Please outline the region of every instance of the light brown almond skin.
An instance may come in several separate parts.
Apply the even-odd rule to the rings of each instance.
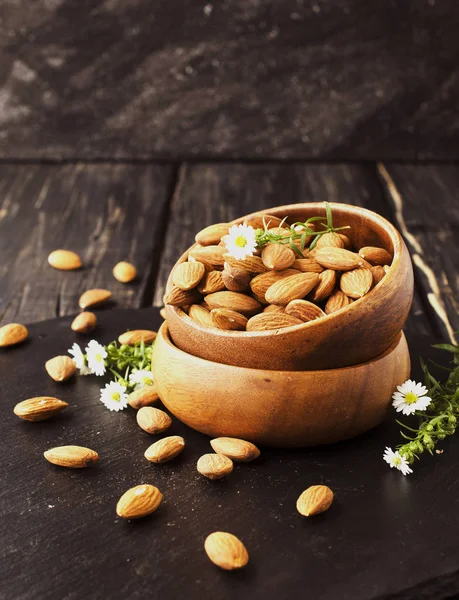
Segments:
[[[243,269],[251,273],[256,274],[267,272],[269,270],[264,264],[262,260],[259,256],[249,256],[242,260],[238,260],[228,254],[225,254],[225,260],[231,267],[235,267]]]
[[[261,256],[263,262],[265,266],[272,270],[283,270],[289,268],[295,260],[295,252],[285,244],[276,244],[268,244],[263,248]]]
[[[16,323],[11,323],[0,327],[0,347],[8,347],[16,345],[21,343],[25,341],[28,337],[28,330],[24,325]]]
[[[222,276],[222,272],[213,270],[207,273],[201,282],[198,286],[198,291],[202,294],[206,295],[212,293],[224,290],[225,287]]]
[[[48,259],[48,263],[54,268],[60,270],[75,270],[81,268],[82,264],[81,259],[78,254],[72,251],[59,249],[54,251],[49,254]]]
[[[118,342],[122,345],[126,345],[133,346],[143,341],[146,344],[151,344],[155,340],[157,336],[157,332],[150,330],[132,330],[125,332],[118,337]]]
[[[98,306],[106,302],[111,298],[112,294],[109,290],[103,289],[92,289],[88,290],[82,294],[79,300],[79,304],[80,308],[84,309],[89,308],[94,306]]]
[[[209,310],[204,307],[200,305],[195,304],[190,307],[188,314],[190,318],[191,318],[196,322],[202,325],[210,327],[214,327],[213,321]]]
[[[130,393],[127,400],[129,405],[133,408],[137,410],[143,407],[152,405],[159,400],[159,396],[154,385],[141,388]]]
[[[172,276],[172,280],[174,285],[183,290],[189,290],[195,288],[202,280],[206,272],[205,265],[197,261],[192,262],[184,262],[177,265],[174,269]]]
[[[122,261],[117,263],[113,269],[113,275],[119,282],[124,283],[129,283],[136,279],[137,273],[136,267],[130,263],[125,261]]]
[[[250,283],[250,287],[253,293],[256,297],[261,299],[265,302],[265,295],[270,286],[277,281],[283,279],[292,275],[297,275],[298,271],[291,269],[287,269],[280,271],[270,271],[257,275],[252,279]]]
[[[225,570],[235,570],[246,566],[249,560],[249,555],[243,543],[235,535],[225,532],[214,532],[207,537],[204,544],[205,551],[210,560],[217,566]]]
[[[326,316],[320,307],[313,303],[302,299],[300,299],[291,301],[286,307],[285,310],[286,314],[293,316],[299,319],[304,322],[308,322]]]
[[[218,223],[207,227],[200,231],[195,237],[195,241],[202,246],[217,245],[220,243],[222,237],[228,234],[231,225],[228,223]]]
[[[308,488],[300,495],[297,501],[297,509],[300,514],[307,517],[321,514],[329,509],[333,501],[334,496],[332,491],[329,487],[322,485],[316,485]]]
[[[278,312],[271,312],[266,313],[264,312],[249,319],[246,328],[247,331],[262,331],[275,330],[301,324],[304,322],[297,318],[287,314]]]
[[[54,381],[59,382],[63,382],[68,380],[76,371],[76,364],[69,356],[63,355],[61,356],[57,356],[53,358],[48,360],[45,364],[45,368],[48,374]]]
[[[343,248],[345,247],[345,243],[338,233],[332,232],[328,232],[319,237],[316,244],[315,248],[334,247]]]
[[[154,463],[163,463],[173,459],[181,453],[185,446],[185,440],[179,436],[170,436],[157,441],[146,450],[144,455],[147,460]]]
[[[248,462],[260,457],[260,450],[252,443],[242,439],[226,437],[220,437],[211,440],[210,443],[213,449],[217,454],[221,454],[229,458],[235,462]]]
[[[215,267],[222,267],[225,261],[224,256],[226,252],[226,248],[224,246],[212,245],[201,247],[195,247],[189,252],[189,256],[193,257],[197,261],[213,265]]]
[[[182,290],[174,285],[170,290],[164,297],[164,303],[169,304],[173,306],[178,306],[182,307],[194,304],[199,302],[202,297],[195,289],[191,290]]]
[[[344,248],[349,250],[352,248],[352,244],[349,238],[346,234],[340,233],[336,234],[341,238],[344,244]]]
[[[45,459],[49,462],[56,465],[69,468],[83,468],[91,466],[98,461],[99,458],[97,452],[85,447],[69,445],[53,448],[44,452]]]
[[[197,469],[200,474],[212,480],[219,480],[233,471],[233,463],[231,459],[222,454],[209,454],[202,455],[197,462]]]
[[[90,332],[95,329],[97,323],[97,319],[95,314],[88,311],[84,311],[75,317],[71,325],[71,329],[76,332],[85,334]]]
[[[271,305],[266,306],[263,311],[265,313],[285,313],[285,307],[280,305],[273,305],[269,304]]]
[[[320,265],[312,258],[302,258],[304,259],[298,258],[292,263],[292,268],[298,271],[303,272],[321,273],[325,269]]]
[[[316,273],[300,273],[282,279],[276,282],[269,287],[265,294],[266,301],[271,304],[275,304],[286,305],[293,300],[303,298],[316,286],[319,281],[319,275]]]
[[[375,266],[370,269],[372,274],[373,280],[373,284],[376,285],[383,279],[386,273],[384,269],[384,267],[378,265],[376,266]]]
[[[68,407],[68,403],[57,398],[44,396],[45,397],[36,397],[25,400],[19,403],[14,407],[13,411],[15,415],[24,420],[32,422],[36,422],[43,421],[55,416]]]
[[[349,297],[355,299],[361,298],[369,292],[373,283],[373,275],[370,269],[361,268],[342,273],[340,280],[340,290]]]
[[[270,215],[264,215],[260,216],[254,216],[250,218],[245,219],[243,224],[251,225],[254,229],[263,228],[261,229],[270,228],[274,228],[279,226],[282,221],[283,220],[278,217]]]
[[[244,315],[235,311],[228,309],[221,308],[217,309],[213,309],[210,314],[214,326],[224,330],[230,330],[241,331],[245,330],[248,320]]]
[[[328,269],[319,274],[319,282],[311,293],[311,299],[315,302],[321,302],[330,296],[334,289],[337,280],[336,271]]]
[[[206,302],[211,310],[217,308],[226,308],[240,313],[246,316],[250,316],[255,313],[261,310],[261,306],[259,302],[250,296],[241,293],[226,291],[220,291],[206,296]]]
[[[240,292],[244,292],[248,287],[251,279],[251,275],[247,270],[236,267],[232,267],[227,263],[225,261],[225,268],[222,272],[222,280],[224,285],[229,291]]]
[[[162,500],[162,495],[159,489],[152,485],[148,484],[141,484],[126,491],[119,500],[116,507],[116,512],[119,517],[127,519],[135,519],[144,517],[156,511],[160,505]]]
[[[338,311],[350,305],[354,301],[347,296],[340,290],[335,290],[330,296],[325,306],[324,310],[327,315]]]
[[[392,257],[390,253],[386,250],[382,248],[376,247],[364,247],[359,250],[359,255],[368,262],[372,265],[378,265],[382,266],[386,265],[390,265],[392,261]]]
[[[136,419],[139,427],[148,433],[153,434],[158,434],[163,432],[169,428],[172,423],[172,420],[168,414],[159,409],[148,406],[139,409],[136,415]]]
[[[331,269],[335,270],[344,271],[355,269],[363,264],[362,258],[357,254],[343,248],[329,247],[322,248],[314,248],[314,258],[319,264],[327,269]]]

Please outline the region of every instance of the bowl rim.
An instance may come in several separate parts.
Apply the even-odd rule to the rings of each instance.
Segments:
[[[371,291],[378,289],[379,293],[387,287],[393,279],[396,268],[400,262],[404,245],[403,239],[394,225],[377,213],[365,208],[344,203],[328,202],[332,210],[336,208],[351,215],[362,214],[385,229],[389,236],[393,247],[393,258],[389,270],[386,275]],[[243,331],[225,330],[200,324],[189,317],[181,308],[170,305],[165,305],[166,311],[171,310],[181,319],[196,330],[206,334],[210,332],[216,337],[240,339],[257,338],[264,338],[299,330],[307,330],[314,327],[319,319],[274,330],[256,331]],[[247,219],[268,214],[274,211],[286,211],[304,207],[320,209],[324,209],[325,202],[309,202],[275,206],[248,214],[229,222],[231,224],[238,224]],[[344,314],[356,310],[355,305],[366,299],[368,295],[356,300],[346,307],[340,310],[320,318],[321,323],[326,322],[331,323]],[[190,251],[197,244],[192,244],[180,257],[174,266],[183,258],[187,258]],[[172,275],[172,268],[166,287],[168,286]]]

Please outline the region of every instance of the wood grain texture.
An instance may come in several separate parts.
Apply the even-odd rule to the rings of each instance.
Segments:
[[[459,14],[455,2],[376,0],[257,1],[233,0],[198,2],[186,0],[150,3],[146,0],[38,1],[13,0],[0,6],[0,119],[2,127],[0,154],[3,159],[118,158],[316,158],[351,159],[391,158],[450,159],[459,156],[457,117],[458,74],[457,67]]]
[[[156,254],[161,246],[170,188],[173,182],[173,168],[168,166],[100,165],[77,165],[60,166],[52,165],[0,166],[0,323],[14,321],[27,322],[79,312],[78,298],[85,290],[93,288],[107,288],[113,292],[113,302],[124,306],[139,307],[152,292],[151,281],[155,276]],[[56,270],[47,264],[48,253],[58,248],[72,249],[82,257],[84,268],[70,273]],[[113,266],[120,260],[129,260],[138,268],[138,280],[130,284],[121,284],[112,275]]]

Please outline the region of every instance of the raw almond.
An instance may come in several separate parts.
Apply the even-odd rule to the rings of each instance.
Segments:
[[[319,236],[315,247],[318,248],[329,247],[333,247],[344,248],[345,246],[344,240],[340,237],[338,233],[333,232],[329,232]]]
[[[314,259],[325,268],[343,271],[350,270],[362,265],[362,260],[359,255],[342,248],[328,247],[315,249]]]
[[[90,466],[97,462],[99,458],[97,452],[85,447],[70,445],[53,448],[44,452],[44,456],[47,461],[53,464],[64,467],[73,468],[82,468]]]
[[[383,248],[368,246],[370,247],[364,247],[359,250],[359,255],[367,261],[373,265],[378,265],[382,266],[386,265],[390,265],[392,261],[392,256],[388,251]]]
[[[45,368],[48,374],[54,381],[59,382],[63,382],[69,379],[76,371],[76,364],[70,357],[65,355],[61,355],[48,360],[45,364]]]
[[[122,345],[126,345],[133,346],[143,341],[146,344],[151,344],[155,340],[157,336],[157,332],[150,330],[132,330],[125,332],[118,337],[118,342]]]
[[[224,330],[244,331],[246,327],[248,319],[243,315],[233,310],[222,308],[213,309],[210,314],[214,326]]]
[[[372,266],[371,271],[374,285],[377,285],[384,277],[386,273],[383,266],[377,265],[373,267]]]
[[[332,491],[329,487],[322,485],[316,485],[308,488],[298,498],[296,506],[299,513],[303,516],[310,517],[322,513],[329,509],[333,501],[334,496]]]
[[[137,422],[140,428],[149,433],[154,434],[158,434],[163,432],[170,427],[172,420],[168,414],[159,409],[148,406],[146,406],[139,409],[136,416]]]
[[[292,275],[296,275],[299,273],[292,269],[288,269],[281,271],[270,271],[258,275],[253,278],[250,283],[250,287],[252,291],[256,297],[265,300],[265,295],[268,289],[276,282]]]
[[[138,389],[130,393],[128,397],[128,403],[131,407],[135,409],[139,409],[143,407],[148,406],[158,401],[159,396],[154,385],[150,385]]]
[[[19,403],[14,407],[13,411],[15,415],[24,420],[32,422],[36,422],[46,420],[56,415],[64,409],[68,407],[68,403],[53,397],[48,397],[36,397],[25,400]]]
[[[253,298],[244,294],[230,291],[221,291],[206,296],[206,302],[211,310],[215,308],[227,308],[240,313],[246,316],[250,316],[261,309],[261,305]]]
[[[363,268],[359,268],[354,270],[343,273],[340,280],[340,287],[341,291],[351,298],[356,299],[360,298],[367,294],[371,288],[373,283],[373,276],[371,270]]]
[[[231,459],[224,455],[220,454],[206,454],[201,456],[197,462],[197,469],[199,473],[212,480],[220,479],[233,471],[233,463]]]
[[[161,503],[162,499],[162,495],[158,488],[149,484],[142,484],[129,489],[122,495],[117,504],[116,511],[119,517],[130,519],[134,519],[143,517],[155,512]]]
[[[94,306],[100,305],[104,303],[110,299],[113,293],[105,289],[92,289],[87,291],[82,294],[79,300],[79,304],[80,308],[85,309]]]
[[[220,223],[211,225],[200,231],[195,237],[195,241],[202,246],[217,245],[219,244],[222,237],[228,234],[231,225],[228,223]]]
[[[195,289],[191,290],[183,290],[173,285],[169,292],[165,295],[163,300],[165,304],[169,304],[173,306],[183,306],[195,304],[199,301],[201,297]]]
[[[212,293],[224,290],[225,286],[222,276],[222,272],[213,270],[206,274],[201,282],[198,287],[198,291],[202,294],[206,295]]]
[[[212,245],[208,246],[200,247],[195,247],[190,251],[189,255],[197,261],[201,261],[205,264],[208,263],[214,266],[223,266],[225,260],[224,256],[227,251],[225,247],[216,245]]]
[[[336,290],[336,291],[332,293],[328,299],[324,309],[326,314],[330,314],[338,311],[350,305],[354,301],[347,296],[340,290]]]
[[[247,331],[258,331],[275,330],[296,325],[303,324],[303,321],[300,320],[293,316],[278,312],[263,312],[249,319],[246,328]]]
[[[239,569],[247,565],[249,558],[248,553],[243,543],[234,535],[226,532],[214,532],[207,537],[204,545],[205,551],[210,560],[217,566],[225,570],[232,570]]]
[[[173,271],[172,280],[174,285],[183,290],[189,290],[195,288],[200,283],[204,276],[206,271],[204,264],[197,261],[192,262],[184,262],[177,265]]]
[[[214,326],[209,310],[200,305],[195,304],[190,307],[189,312],[189,317],[193,319],[196,322],[202,325],[207,326]]]
[[[320,302],[328,298],[333,291],[336,283],[336,271],[328,269],[319,274],[319,282],[312,292],[311,297],[314,302]]]
[[[226,288],[230,291],[239,292],[244,292],[248,287],[250,282],[251,276],[249,272],[244,269],[236,267],[232,267],[227,263],[225,261],[225,267],[221,274],[223,283]]]
[[[322,266],[318,264],[316,260],[310,257],[301,259],[295,259],[292,265],[292,268],[298,271],[303,272],[320,273],[324,270]]]
[[[0,347],[7,347],[15,345],[20,343],[24,341],[28,338],[28,330],[24,325],[16,323],[11,323],[0,327]]]
[[[278,271],[286,269],[292,265],[295,260],[295,252],[285,244],[273,243],[265,246],[262,251],[261,258],[264,265],[270,269]]]
[[[225,260],[231,267],[235,267],[243,269],[251,273],[263,273],[269,270],[264,264],[262,260],[259,256],[249,256],[244,259],[239,260],[235,258],[228,254],[225,254]]]
[[[113,269],[113,275],[119,282],[126,283],[132,282],[136,278],[137,272],[135,266],[130,263],[125,261],[122,261],[117,263]]]
[[[265,313],[285,313],[285,307],[280,305],[273,305],[269,304],[271,305],[266,306],[263,311]]]
[[[217,454],[221,454],[226,456],[235,462],[248,462],[257,458],[260,454],[260,450],[252,443],[242,439],[227,437],[220,437],[211,440],[210,443],[213,449]]]
[[[340,233],[336,234],[340,237],[343,242],[344,246],[342,246],[346,249],[351,249],[352,245],[350,240],[349,237],[344,234]]]
[[[260,228],[263,229],[268,228],[266,229],[273,228],[279,226],[282,221],[279,217],[274,216],[266,214],[267,215],[254,215],[245,219],[243,223],[249,225],[256,229]]]
[[[88,311],[84,311],[75,317],[71,325],[71,329],[76,332],[81,333],[88,333],[92,331],[96,327],[97,319],[95,314]]]
[[[157,441],[146,450],[144,455],[147,460],[154,463],[164,463],[176,457],[183,451],[185,444],[183,437],[177,436],[170,436]]]
[[[79,255],[72,251],[59,249],[54,251],[49,254],[48,259],[48,263],[54,268],[60,270],[75,270],[81,268],[82,264],[81,257],[80,259]]]
[[[293,300],[302,298],[308,294],[317,284],[319,281],[319,275],[316,273],[300,273],[282,279],[276,282],[269,287],[265,294],[266,301],[271,304],[275,304],[286,305]]]
[[[292,301],[286,306],[285,310],[286,314],[293,316],[299,319],[304,322],[307,322],[326,316],[320,307],[313,303],[305,300],[298,299]]]

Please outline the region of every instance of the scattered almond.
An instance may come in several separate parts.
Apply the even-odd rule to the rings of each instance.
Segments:
[[[57,398],[44,396],[46,397],[36,397],[25,400],[19,403],[14,407],[13,411],[15,415],[24,420],[32,422],[36,422],[46,420],[58,414],[64,409],[68,407],[68,403]]]
[[[386,273],[383,266],[378,265],[371,267],[371,271],[373,279],[373,284],[376,285],[383,279]]]
[[[70,445],[53,448],[44,452],[44,456],[47,461],[53,464],[64,467],[73,468],[82,468],[90,466],[97,462],[99,458],[97,452],[84,447]]]
[[[351,298],[357,299],[363,297],[371,289],[373,282],[373,275],[370,269],[359,268],[354,270],[346,272],[341,275],[340,284],[341,291]]]
[[[337,279],[335,270],[328,269],[319,274],[319,282],[312,292],[311,297],[314,302],[321,302],[330,296],[334,289]]]
[[[233,310],[222,308],[213,309],[210,314],[214,326],[224,330],[230,330],[241,331],[245,330],[248,320],[245,316]]]
[[[295,252],[290,247],[285,244],[276,243],[267,244],[262,250],[261,257],[264,265],[270,269],[275,270],[281,270],[286,269],[292,265],[295,260]]]
[[[222,237],[228,234],[231,225],[228,223],[220,223],[211,225],[200,231],[195,237],[195,241],[202,246],[217,245],[219,244]]]
[[[269,287],[265,294],[266,301],[271,304],[275,304],[286,305],[293,300],[302,298],[308,294],[317,284],[319,281],[319,277],[317,273],[300,273],[282,279],[276,282]]]
[[[327,315],[338,311],[350,305],[354,301],[347,296],[340,290],[337,290],[331,294],[325,306],[324,310]]]
[[[229,264],[231,267],[235,267],[243,269],[251,273],[263,273],[269,270],[264,264],[262,260],[259,256],[249,256],[242,260],[235,259],[234,257],[228,254],[225,254],[225,262]]]
[[[63,382],[69,379],[76,371],[76,364],[70,357],[65,355],[61,355],[48,360],[45,364],[45,368],[48,374],[54,381],[59,382]]]
[[[345,249],[333,247],[327,247],[315,249],[314,259],[325,268],[343,271],[350,270],[362,265],[362,260],[359,255]]]
[[[263,312],[249,319],[246,328],[247,331],[264,331],[280,329],[296,325],[303,324],[303,322],[297,318],[283,313],[270,311],[272,312]]]
[[[188,314],[192,319],[196,322],[204,326],[213,327],[213,323],[211,315],[209,310],[204,307],[200,305],[195,304],[190,307]]]
[[[118,342],[122,345],[126,345],[133,346],[143,341],[146,344],[151,344],[155,340],[157,336],[157,332],[150,330],[130,330],[132,331],[127,331],[118,337]]]
[[[137,272],[135,266],[130,263],[125,261],[122,261],[117,263],[113,269],[113,275],[119,282],[126,283],[132,282],[136,278]]]
[[[193,262],[183,262],[177,265],[173,271],[172,280],[174,285],[183,290],[189,290],[195,288],[202,280],[206,272],[205,265],[197,261]]]
[[[199,473],[212,480],[220,479],[233,471],[233,463],[231,459],[222,454],[209,454],[202,455],[197,462],[197,469]]]
[[[182,290],[174,285],[170,290],[164,297],[164,303],[172,305],[181,307],[199,302],[201,297],[196,290]]]
[[[155,512],[161,503],[162,499],[162,495],[158,488],[149,484],[142,484],[129,489],[122,495],[117,504],[116,511],[119,517],[130,519],[134,519],[143,517]]]
[[[383,248],[368,246],[370,247],[364,247],[359,250],[359,255],[367,261],[373,265],[378,265],[382,266],[386,265],[390,265],[392,261],[392,256],[388,251]]]
[[[88,311],[84,311],[75,317],[71,325],[71,329],[76,332],[81,333],[88,333],[92,331],[96,327],[97,319],[95,314]]]
[[[210,560],[217,566],[225,570],[234,570],[246,566],[249,560],[249,555],[243,543],[235,535],[225,532],[214,532],[207,537],[204,545],[205,551]]]
[[[49,254],[48,259],[48,263],[54,268],[60,270],[75,270],[81,268],[82,264],[81,259],[78,254],[72,251],[59,249],[54,251]]]
[[[79,300],[79,304],[80,308],[85,309],[93,306],[97,306],[103,304],[111,298],[112,294],[111,292],[105,289],[92,289],[87,291],[82,294]]]
[[[222,291],[213,293],[206,296],[206,302],[211,310],[215,308],[227,308],[240,313],[246,316],[250,316],[261,309],[261,306],[258,301],[251,297],[242,293],[227,291]]]
[[[218,271],[211,271],[206,274],[201,282],[198,286],[198,291],[202,294],[208,294],[217,292],[225,289],[225,285],[223,281],[222,272]]]
[[[303,272],[320,273],[324,270],[322,266],[314,259],[309,257],[296,259],[295,260],[292,265],[292,268],[298,271]]]
[[[220,437],[211,440],[210,443],[213,449],[217,454],[221,454],[226,456],[235,462],[247,462],[258,458],[260,454],[260,450],[252,443],[242,439],[227,437]]]
[[[139,409],[146,406],[149,406],[159,400],[159,396],[154,385],[153,385],[140,388],[130,393],[127,400],[130,406],[135,409]]]
[[[170,427],[172,420],[168,414],[159,409],[148,406],[146,406],[139,409],[136,415],[136,419],[139,427],[148,433],[154,434],[158,434],[163,432]]]
[[[190,251],[189,255],[197,261],[210,264],[214,266],[223,266],[225,260],[224,256],[227,251],[225,247],[216,245],[208,245],[210,246],[199,247],[195,247]]]
[[[11,323],[0,327],[0,347],[7,347],[16,345],[24,341],[28,338],[28,330],[24,325],[16,323]]]
[[[297,509],[300,514],[307,517],[316,515],[324,512],[329,509],[333,501],[334,496],[332,491],[329,487],[322,485],[316,485],[308,488],[300,495],[297,501]]]
[[[164,463],[176,457],[183,451],[185,444],[183,437],[177,436],[170,436],[157,441],[148,448],[144,455],[147,460],[154,463]]]
[[[315,248],[331,247],[345,248],[345,243],[338,233],[333,232],[329,232],[322,235],[318,238]]]
[[[298,299],[290,302],[285,308],[286,314],[290,315],[299,319],[304,322],[307,322],[326,316],[320,307],[313,303],[302,299]]]

